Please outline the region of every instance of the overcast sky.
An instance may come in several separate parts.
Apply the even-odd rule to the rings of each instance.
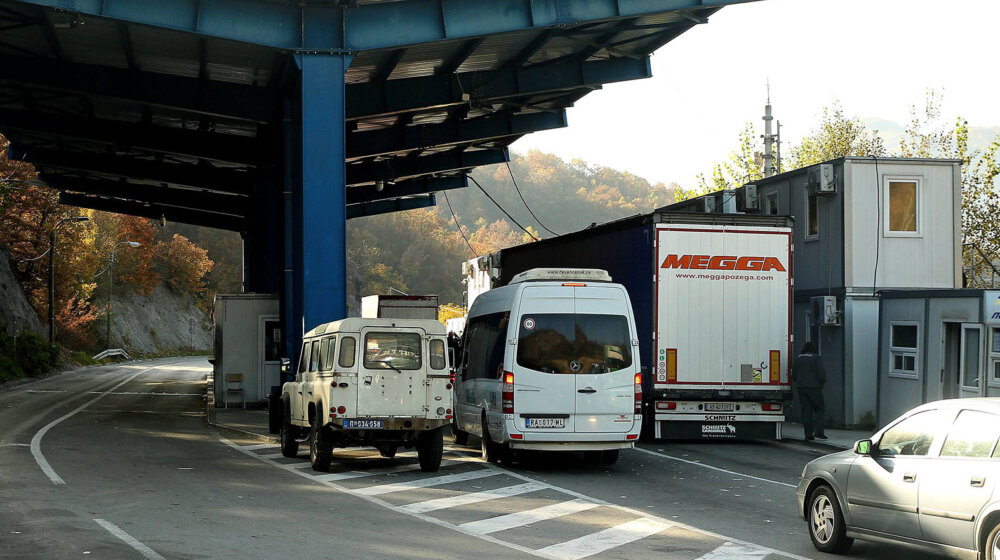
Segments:
[[[592,163],[629,171],[652,181],[694,186],[698,172],[710,173],[712,163],[726,158],[734,148],[744,123],[751,120],[761,129],[767,83],[770,79],[773,114],[781,123],[785,150],[818,124],[822,108],[839,100],[847,115],[906,123],[911,105],[923,105],[928,87],[944,93],[944,113],[949,119],[961,113],[972,126],[1000,126],[1000,71],[998,67],[1000,4],[997,0],[766,0],[722,8],[706,24],[695,27],[657,51],[652,58],[653,78],[607,86],[588,95],[568,112],[569,128],[531,134],[511,146],[518,153],[534,148],[568,159],[579,158]]]

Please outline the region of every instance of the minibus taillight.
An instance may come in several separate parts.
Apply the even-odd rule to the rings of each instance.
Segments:
[[[635,388],[634,405],[634,413],[639,414],[643,411],[641,410],[642,404],[642,378],[641,373],[636,373],[634,379]]]
[[[514,378],[513,373],[509,372],[503,372],[502,399],[502,412],[512,414],[514,411]]]

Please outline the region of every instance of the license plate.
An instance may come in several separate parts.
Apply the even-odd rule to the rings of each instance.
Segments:
[[[344,420],[344,429],[383,429],[383,420]]]
[[[721,412],[732,412],[736,410],[735,403],[707,403],[703,406],[706,411]]]
[[[565,428],[565,419],[561,418],[526,418],[526,428]]]

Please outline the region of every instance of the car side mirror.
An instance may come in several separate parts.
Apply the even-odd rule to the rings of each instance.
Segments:
[[[290,373],[291,368],[291,360],[288,358],[280,358],[280,370],[282,374]]]
[[[871,455],[873,445],[871,439],[866,439],[864,440],[860,440],[855,443],[853,449],[854,453],[865,456]]]

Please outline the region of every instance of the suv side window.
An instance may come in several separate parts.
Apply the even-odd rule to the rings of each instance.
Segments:
[[[988,458],[993,454],[1000,432],[1000,418],[992,414],[964,409],[959,415],[950,429],[939,456],[946,457]]]
[[[320,356],[321,371],[330,371],[333,367],[333,357],[335,353],[334,351],[336,342],[336,336],[332,336],[323,338]]]
[[[318,370],[319,365],[320,341],[313,341],[312,344],[311,356],[309,364],[309,371],[314,372]]]
[[[303,343],[301,352],[300,354],[297,372],[299,374],[305,373],[308,369],[309,353],[311,346],[308,341]]]
[[[353,337],[347,336],[341,338],[340,350],[338,363],[340,367],[349,368],[354,367],[356,358],[356,339]]]
[[[954,417],[954,412],[946,410],[930,410],[915,414],[896,424],[883,434],[878,445],[878,450],[882,455],[895,456],[923,456],[927,455],[932,446],[935,439],[939,437]]]

